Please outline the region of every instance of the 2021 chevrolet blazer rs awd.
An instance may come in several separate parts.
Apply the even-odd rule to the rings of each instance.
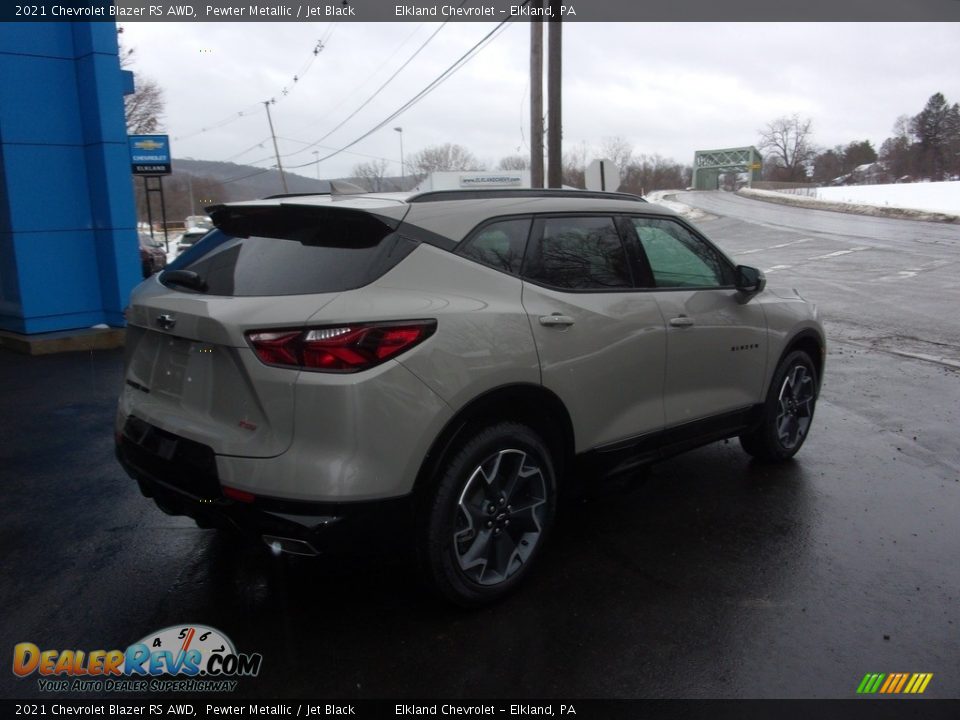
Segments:
[[[785,461],[799,450],[810,431],[823,370],[825,340],[815,307],[795,293],[773,293],[758,269],[737,265],[682,217],[634,196],[579,191],[513,190],[283,197],[212,207],[213,231],[133,292],[128,312],[125,375],[116,424],[117,457],[142,490],[166,512],[192,516],[201,527],[235,526],[261,537],[274,550],[313,556],[373,540],[413,540],[426,578],[445,596],[467,607],[493,601],[521,583],[542,551],[554,521],[558,489],[574,465],[613,474],[708,442],[738,436],[745,452],[768,461]]]

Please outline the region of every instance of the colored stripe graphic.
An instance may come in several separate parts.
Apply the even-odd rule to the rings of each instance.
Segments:
[[[894,691],[892,692],[900,693],[908,678],[908,673],[901,673],[900,679]]]
[[[857,689],[857,694],[871,694],[876,693],[880,686],[886,675],[882,673],[867,673],[864,677]]]
[[[920,694],[924,692],[932,677],[932,673],[919,673],[913,675],[907,685],[904,691],[905,693],[916,694]]]
[[[873,694],[877,693],[884,694],[923,694],[933,677],[933,673],[866,673],[857,688],[857,694]]]

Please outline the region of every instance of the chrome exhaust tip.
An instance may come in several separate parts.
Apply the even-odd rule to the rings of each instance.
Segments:
[[[275,555],[279,555],[285,553],[295,555],[314,557],[320,554],[314,547],[307,542],[299,539],[281,537],[269,535],[263,535],[262,539]]]

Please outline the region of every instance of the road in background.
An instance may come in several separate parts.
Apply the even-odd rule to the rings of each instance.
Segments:
[[[954,311],[960,294],[960,225],[884,218],[798,208],[744,198],[730,193],[678,193],[676,199],[714,215],[697,223],[737,261],[763,269],[771,286],[802,289],[802,295],[818,303],[834,337],[866,341],[891,349],[954,360],[960,368],[960,315]]]

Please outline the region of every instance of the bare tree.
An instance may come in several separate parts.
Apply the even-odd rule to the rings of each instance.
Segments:
[[[803,181],[807,179],[806,167],[816,155],[816,149],[812,143],[812,120],[808,118],[801,118],[797,113],[768,122],[766,126],[758,131],[760,135],[759,148],[767,153],[767,167],[772,168],[773,179],[791,181]]]
[[[622,170],[621,191],[639,194],[645,194],[654,190],[686,188],[689,184],[692,168],[688,166],[684,166],[672,159],[664,158],[657,154],[649,155],[641,154],[634,157]]]
[[[373,192],[379,192],[384,190],[384,180],[386,176],[386,172],[390,164],[386,159],[380,159],[358,164],[353,169],[353,176],[358,180],[360,185]]]
[[[447,144],[428,147],[417,153],[408,161],[408,165],[414,169],[418,174],[425,175],[433,172],[475,170],[484,170],[483,166],[469,150],[460,145],[448,143]]]
[[[587,162],[587,157],[590,152],[589,147],[584,140],[580,144],[575,146],[563,154],[562,167],[562,181],[563,185],[581,188],[585,188],[585,170]]]
[[[154,133],[162,129],[162,123],[161,119],[164,113],[165,105],[162,89],[157,82],[140,74],[134,73],[135,92],[124,96],[125,113],[127,130],[128,134],[149,134]],[[127,68],[134,63],[135,48],[125,48],[122,43],[118,41],[120,67]]]
[[[894,135],[883,142],[881,146],[879,156],[889,173],[897,180],[903,180],[911,177],[919,172],[915,150],[914,136],[911,129],[912,119],[909,115],[899,115],[892,128]]]
[[[630,164],[633,157],[633,149],[631,143],[621,136],[605,137],[600,148],[600,157],[604,159],[608,159],[614,162],[622,174]]]
[[[529,170],[531,167],[530,161],[528,157],[523,155],[512,155],[501,158],[498,164],[498,170],[510,171],[523,170]]]

